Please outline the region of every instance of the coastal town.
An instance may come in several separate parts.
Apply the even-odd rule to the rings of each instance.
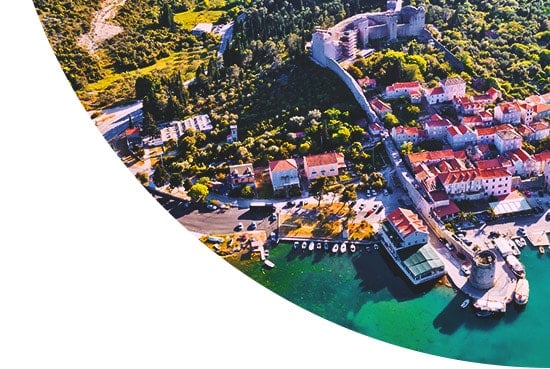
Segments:
[[[473,80],[466,81],[459,72],[431,84],[420,81],[396,82],[387,86],[377,86],[377,76],[354,77],[349,69],[357,58],[369,58],[373,51],[372,42],[392,42],[402,38],[415,38],[426,43],[437,43],[425,25],[425,13],[423,7],[401,6],[401,1],[388,1],[387,11],[354,15],[328,29],[317,29],[307,47],[311,60],[343,80],[365,115],[355,123],[365,130],[361,150],[367,152],[379,147],[384,165],[378,173],[380,180],[362,180],[363,172],[357,171],[343,152],[325,152],[269,161],[268,167],[255,167],[252,162],[224,163],[227,172],[223,181],[212,180],[206,183],[210,193],[198,203],[185,191],[154,185],[152,161],[164,160],[165,147],[178,140],[189,130],[208,132],[214,129],[209,114],[202,114],[161,124],[158,136],[145,136],[132,122],[141,120],[139,103],[114,122],[126,146],[143,150],[145,160],[139,165],[129,165],[133,172],[147,172],[145,184],[158,200],[186,208],[178,220],[221,256],[247,254],[246,260],[257,259],[268,269],[277,267],[269,258],[269,250],[280,243],[297,253],[326,253],[337,255],[361,252],[385,252],[412,286],[428,284],[445,278],[466,296],[460,307],[472,306],[480,318],[505,313],[510,303],[524,306],[529,300],[528,272],[520,261],[521,252],[550,253],[548,225],[550,202],[550,151],[530,152],[532,147],[550,136],[550,93],[529,95],[521,99],[506,99],[495,86],[480,91]],[[394,101],[419,109],[417,124],[387,124],[396,113],[391,106]],[[240,142],[238,124],[230,124],[226,143]],[[198,24],[193,33],[211,32],[212,25]],[[251,200],[238,196],[246,186],[253,195]],[[424,143],[433,149],[411,150]],[[261,196],[267,186],[270,197]],[[106,128],[104,135],[113,133]]]

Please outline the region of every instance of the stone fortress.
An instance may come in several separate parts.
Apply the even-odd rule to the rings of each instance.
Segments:
[[[425,11],[423,7],[405,6],[401,8],[401,1],[388,1],[386,12],[358,14],[344,20],[328,30],[317,29],[312,36],[311,55],[316,62],[325,67],[328,63],[327,58],[338,62],[355,57],[361,50],[366,50],[370,40],[386,40],[390,42],[406,37],[418,37],[423,31],[425,24]]]

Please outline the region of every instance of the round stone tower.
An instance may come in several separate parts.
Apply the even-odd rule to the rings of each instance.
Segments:
[[[481,252],[474,256],[471,270],[471,274],[469,278],[470,283],[475,287],[481,289],[489,289],[494,286],[495,274],[495,267],[496,257],[494,253],[490,250],[486,250]]]

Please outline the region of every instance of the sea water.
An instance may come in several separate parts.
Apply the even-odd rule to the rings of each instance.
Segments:
[[[270,258],[277,266],[268,270],[258,261],[231,261],[234,266],[264,286],[301,307],[342,326],[376,339],[410,349],[449,358],[480,363],[513,366],[550,367],[550,358],[547,354],[547,337],[550,330],[550,321],[547,317],[550,310],[550,252],[541,255],[536,248],[525,247],[520,258],[526,268],[526,275],[530,285],[530,297],[527,305],[519,310],[513,303],[509,304],[505,314],[497,318],[478,318],[471,305],[463,310],[460,306],[465,297],[461,292],[441,284],[432,284],[419,289],[413,287],[382,249],[367,252],[364,248],[353,253],[335,254],[322,250],[308,251],[294,250],[290,244],[281,243],[270,251]]]

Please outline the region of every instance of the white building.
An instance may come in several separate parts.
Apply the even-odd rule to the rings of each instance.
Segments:
[[[312,155],[303,157],[304,171],[308,180],[312,180],[323,176],[327,177],[339,175],[339,169],[345,167],[345,161],[344,154],[340,153],[326,153],[322,154]]]
[[[428,231],[427,227],[417,214],[416,214],[410,210],[402,208],[398,208],[387,216],[388,223],[398,237],[398,239],[394,239],[392,242],[397,249],[410,247],[425,244],[428,242]]]
[[[447,141],[454,150],[464,149],[467,146],[476,144],[477,138],[476,133],[471,129],[464,125],[454,126],[454,125],[447,127]]]
[[[513,130],[500,130],[496,132],[494,139],[494,143],[499,153],[502,154],[508,151],[515,150],[521,148],[522,144],[522,137],[518,133]]]
[[[456,97],[465,96],[466,82],[459,77],[450,77],[440,81],[440,84],[444,91],[445,95],[447,101],[451,101]]]
[[[176,140],[183,135],[186,130],[192,129],[200,131],[209,131],[213,129],[210,119],[208,114],[204,114],[188,118],[182,121],[175,121],[171,122],[168,126],[163,128],[160,131],[161,139],[164,143],[170,140]]]
[[[504,102],[497,105],[494,110],[494,117],[498,122],[503,123],[509,123],[515,125],[519,124],[521,120],[521,109],[519,103],[515,102]]]
[[[493,169],[481,170],[479,172],[485,193],[485,197],[507,195],[512,191],[512,176],[506,169],[502,168]]]
[[[285,160],[277,160],[269,162],[269,171],[273,189],[275,191],[286,189],[293,186],[299,186],[300,184],[298,170],[298,165],[294,159],[287,159]]]

